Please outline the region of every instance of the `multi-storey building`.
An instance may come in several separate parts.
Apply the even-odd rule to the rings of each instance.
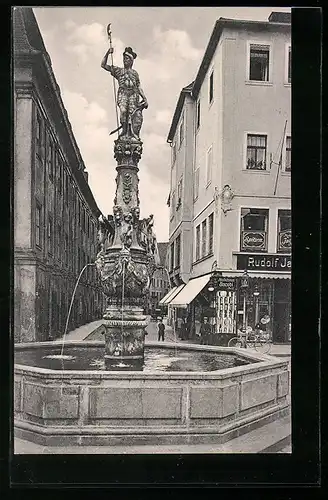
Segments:
[[[222,279],[215,301],[216,307],[214,323],[218,334],[233,334],[244,320],[253,328],[265,315],[268,331],[272,334],[273,342],[288,342],[290,338],[291,219],[291,14],[273,12],[267,22],[234,20],[220,18],[216,23],[194,82],[182,90],[172,121],[168,137],[172,150],[170,204],[170,273],[176,284],[188,283],[177,295],[169,300],[171,306],[191,308],[195,321],[200,320],[213,301],[207,296],[206,287],[214,268]],[[239,277],[246,269],[249,275],[251,286],[247,294],[245,315]]]
[[[88,184],[88,175],[70,125],[53,72],[50,59],[43,42],[32,8],[14,8],[13,20],[14,80],[13,96],[14,102],[14,248],[15,255],[14,268],[14,331],[15,341],[40,341],[58,337],[63,334],[73,290],[78,277],[85,264],[94,262],[97,249],[97,222],[100,212]],[[70,329],[101,317],[103,305],[103,295],[97,280],[95,268],[90,266],[86,270],[77,289],[69,325]]]
[[[149,312],[152,313],[157,309],[162,298],[167,294],[170,287],[168,270],[167,269],[167,258],[168,242],[158,242],[158,250],[160,262],[160,266],[156,269],[152,277],[151,282],[149,293]]]

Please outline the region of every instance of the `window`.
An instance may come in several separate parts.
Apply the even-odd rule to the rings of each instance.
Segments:
[[[194,172],[194,199],[195,201],[198,197],[199,195],[199,166]]]
[[[49,177],[52,181],[54,172],[53,157],[54,150],[52,141],[50,137],[51,136],[48,136],[47,153],[47,168],[49,176]]]
[[[172,194],[171,201],[171,206],[170,204],[171,212],[171,220],[174,216],[175,204],[175,190]]]
[[[36,217],[35,224],[36,244],[38,247],[42,247],[42,236],[41,232],[42,220],[42,208],[40,203],[38,202],[36,202]]]
[[[208,253],[211,254],[213,253],[213,241],[214,223],[214,214],[212,213],[209,217],[209,238]]]
[[[212,72],[210,76],[209,83],[209,102],[210,104],[213,100],[213,87],[214,73]]]
[[[176,237],[176,243],[175,260],[175,266],[178,267],[180,266],[180,257],[181,239],[181,235],[178,235],[177,239]]]
[[[36,115],[36,152],[39,157],[43,156],[42,155],[43,129],[43,125],[41,116],[40,116],[38,112]]]
[[[63,189],[63,162],[61,158],[60,157],[59,168],[59,192],[62,193]]]
[[[68,235],[66,231],[64,233],[64,257],[65,265],[69,264],[68,263]]]
[[[269,57],[270,47],[267,45],[262,45],[250,44],[250,61],[249,76],[249,80],[254,81],[269,81]]]
[[[291,48],[289,45],[288,49],[287,60],[287,82],[290,83],[291,83],[291,78],[292,68],[291,63],[292,65],[292,57]]]
[[[170,270],[172,271],[174,267],[174,242],[173,242],[170,247]]]
[[[291,138],[292,137],[288,136],[286,138],[286,153],[285,170],[286,172],[290,172],[291,170]]]
[[[267,135],[257,135],[247,134],[247,158],[246,169],[251,170],[266,170],[267,143]]]
[[[184,117],[182,117],[182,118],[179,130],[179,147],[181,146],[184,139]]]
[[[65,171],[65,203],[68,204],[69,194],[69,177],[67,173]]]
[[[267,251],[268,220],[269,210],[265,209],[249,208],[241,208],[241,251]]]
[[[176,210],[178,210],[181,204],[182,200],[182,182],[183,182],[182,178],[181,178],[178,183],[177,190],[177,203]]]
[[[206,256],[206,252],[207,236],[207,220],[205,219],[202,223],[202,244],[201,255],[202,257]]]
[[[80,228],[81,226],[81,203],[79,199],[78,200],[78,222]]]
[[[197,105],[196,122],[196,126],[197,130],[199,129],[200,125],[200,112],[201,114],[200,100],[198,100]]]
[[[199,224],[196,228],[196,261],[200,259],[200,226]]]
[[[48,218],[48,253],[52,255],[53,253],[53,223],[52,218],[50,215]]]
[[[57,256],[60,261],[61,259],[61,246],[62,248],[61,239],[61,231],[62,227],[61,224],[58,223],[57,226],[57,245],[56,243],[57,249]]]
[[[291,244],[291,210],[278,210],[278,239],[277,252],[291,252],[292,245]]]
[[[175,163],[176,159],[176,142],[174,142],[172,148],[172,166]]]
[[[212,145],[207,152],[206,169],[206,184],[207,186],[211,183],[212,175]]]

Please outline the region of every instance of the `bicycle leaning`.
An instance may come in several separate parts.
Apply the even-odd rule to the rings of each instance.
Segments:
[[[251,330],[244,333],[242,332],[238,332],[238,336],[231,338],[228,343],[228,347],[248,348],[248,347],[262,353],[267,353],[271,350],[272,342],[271,342],[268,334],[262,331],[255,331]]]

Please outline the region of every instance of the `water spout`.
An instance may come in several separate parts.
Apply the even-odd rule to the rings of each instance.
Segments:
[[[93,266],[96,264],[94,263],[87,263],[82,269],[79,275],[74,288],[68,313],[66,322],[65,329],[62,341],[61,353],[60,355],[62,359],[63,357],[63,353],[65,342],[68,326],[71,313],[72,307],[74,300],[74,299],[78,285],[84,271],[88,266]]]

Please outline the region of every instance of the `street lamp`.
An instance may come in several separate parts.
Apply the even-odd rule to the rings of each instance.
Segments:
[[[209,281],[208,286],[207,288],[209,292],[214,292],[218,287],[218,282],[219,278],[222,274],[218,271],[214,271]]]
[[[255,299],[255,328],[258,323],[259,319],[258,320],[259,313],[258,315],[259,309],[259,304],[258,299],[260,294],[258,285],[255,283],[253,291],[253,295]]]
[[[248,274],[246,269],[240,279],[240,288],[243,293],[243,323],[242,330],[244,334],[246,331],[246,295],[249,288],[249,276]]]

